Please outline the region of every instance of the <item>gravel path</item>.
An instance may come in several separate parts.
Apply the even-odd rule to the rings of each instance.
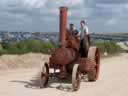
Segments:
[[[106,58],[102,60],[101,61],[100,79],[96,82],[83,82],[82,81],[80,90],[76,92],[72,92],[68,90],[64,90],[64,89],[61,90],[57,88],[55,88],[61,84],[59,83],[52,83],[48,88],[44,89],[39,89],[37,80],[34,79],[37,78],[38,69],[32,69],[24,70],[12,71],[4,73],[0,73],[0,96],[128,96],[128,54],[123,54],[120,56],[110,58]],[[62,86],[70,86],[68,87],[72,86],[68,84],[68,85],[62,83]]]

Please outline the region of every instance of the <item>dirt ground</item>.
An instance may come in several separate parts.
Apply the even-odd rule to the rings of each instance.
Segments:
[[[39,88],[39,83],[37,79],[38,77],[39,68],[23,69],[21,69],[13,71],[9,70],[5,72],[0,72],[0,96],[128,96],[128,54],[122,54],[122,55],[114,57],[109,58],[105,58],[101,60],[100,77],[96,82],[82,82],[81,85],[81,89],[76,92],[74,92],[70,91],[70,88],[71,84],[68,84],[62,83],[54,78],[52,78],[50,85],[49,84],[48,88],[42,89]],[[60,88],[58,87],[59,85],[60,87]]]
[[[0,70],[10,70],[14,69],[12,70],[19,69],[28,68],[32,68],[39,67],[42,63],[43,62],[48,61],[48,57],[50,56],[39,53],[27,53],[29,54],[19,55],[4,55],[0,56]]]

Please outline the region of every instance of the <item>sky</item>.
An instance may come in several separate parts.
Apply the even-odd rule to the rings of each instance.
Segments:
[[[59,7],[62,6],[67,6],[68,8],[68,22],[67,27],[69,23],[74,23],[77,29],[79,29],[79,24],[80,20],[84,20],[87,22],[90,32],[128,32],[128,26],[127,28],[128,22],[128,0],[0,0],[0,30],[14,31],[18,31],[43,32],[58,32],[59,30]]]

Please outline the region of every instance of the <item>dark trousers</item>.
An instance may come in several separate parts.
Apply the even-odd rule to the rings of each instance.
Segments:
[[[86,44],[86,40],[84,39],[82,39],[80,43],[80,50],[79,51],[81,55],[81,57],[87,57],[87,55]]]

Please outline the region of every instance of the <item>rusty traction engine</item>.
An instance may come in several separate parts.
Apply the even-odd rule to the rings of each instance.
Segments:
[[[99,72],[100,56],[98,48],[94,46],[92,47],[90,47],[90,44],[88,38],[87,40],[87,36],[85,36],[86,40],[86,49],[84,50],[82,50],[82,54],[86,54],[85,56],[81,56],[81,54],[79,51],[80,45],[80,41],[75,38],[75,37],[71,35],[66,32],[67,18],[67,10],[69,10],[65,7],[60,7],[60,24],[59,43],[60,43],[58,48],[52,53],[48,63],[44,63],[42,68],[41,75],[41,87],[46,87],[48,84],[49,76],[51,76],[49,70],[49,68],[53,68],[54,70],[54,74],[55,74],[57,78],[61,79],[65,79],[69,77],[71,77],[72,83],[72,88],[75,92],[76,91],[79,89],[82,76],[86,76],[89,82],[90,81],[96,81],[98,78]],[[56,72],[57,69],[59,69],[59,72]]]

